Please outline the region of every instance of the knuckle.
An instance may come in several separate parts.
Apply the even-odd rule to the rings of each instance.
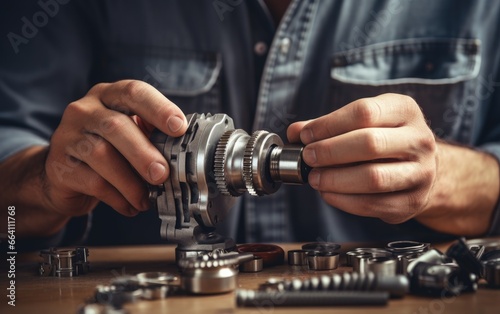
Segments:
[[[364,98],[357,101],[354,107],[354,114],[356,119],[361,123],[362,127],[366,127],[371,126],[378,120],[381,114],[381,110],[380,106],[374,99],[370,98]]]
[[[108,133],[118,130],[118,131],[123,130],[126,126],[127,122],[129,122],[124,119],[125,116],[113,115],[105,119],[105,121],[103,125],[105,126],[104,128],[107,132]]]
[[[384,169],[380,167],[371,167],[369,168],[368,169],[368,182],[369,188],[375,191],[383,191],[387,190],[390,186],[390,174]]]
[[[97,83],[89,90],[88,94],[98,94],[102,93],[105,88],[110,84],[106,83]]]
[[[78,101],[74,101],[74,102],[69,103],[65,110],[64,115],[65,115],[70,118],[76,118],[81,119],[82,116],[88,114],[88,107],[83,104],[82,102]]]
[[[146,93],[147,93],[147,89],[148,85],[146,83],[139,81],[135,80],[131,80],[126,82],[123,88],[123,96],[126,100],[130,99],[139,100],[143,99]]]
[[[368,155],[374,158],[375,158],[385,151],[387,148],[387,141],[386,137],[382,132],[373,130],[369,132],[366,132],[365,139],[365,145],[367,152]]]

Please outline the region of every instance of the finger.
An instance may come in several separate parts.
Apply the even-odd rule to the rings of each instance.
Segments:
[[[287,132],[287,137],[289,142],[292,143],[300,143],[301,141],[300,137],[300,133],[303,127],[313,120],[308,120],[306,121],[301,121],[293,123],[288,127]]]
[[[312,121],[304,127],[300,133],[301,141],[305,144],[336,136],[353,130],[372,127],[397,127],[410,123],[414,114],[423,115],[413,99],[407,96],[395,94],[384,94],[376,97],[359,99],[327,115],[321,117]]]
[[[164,157],[139,128],[135,122],[130,117],[118,112],[103,107],[102,109],[93,111],[90,115],[89,121],[85,125],[86,132],[96,134],[103,138],[114,146],[137,171],[145,180],[152,184],[158,184],[164,182],[168,176],[168,165]],[[86,144],[92,147],[92,142]]]
[[[315,189],[322,192],[330,192],[346,194],[367,194],[392,192],[411,189],[427,181],[427,173],[425,173],[419,163],[413,162],[394,162],[392,163],[367,163],[351,167],[329,168],[316,168],[311,171],[308,182]]]
[[[360,129],[339,135],[335,137],[322,140],[306,145],[303,152],[304,161],[309,165],[313,167],[320,167],[338,165],[380,159],[396,159],[413,161],[418,159],[424,154],[430,152],[435,149],[435,141],[433,136],[429,136],[428,132],[417,132],[413,129],[408,127],[399,127],[397,128],[368,128]]]
[[[135,80],[124,80],[110,84],[98,84],[93,92],[105,106],[111,109],[116,109],[130,115],[136,114],[170,136],[181,136],[187,129],[187,121],[183,112],[160,92],[152,86],[144,82]]]
[[[413,205],[420,201],[413,201],[409,194],[402,192],[396,192],[392,193],[387,193],[383,196],[370,194],[362,195],[356,195],[332,193],[320,193],[324,200],[331,205],[344,211],[358,216],[379,218],[387,223],[396,224],[402,223],[412,218],[418,214],[417,206]]]
[[[97,135],[90,134],[86,137],[92,146],[85,154],[79,153],[73,148],[67,152],[74,157],[84,162],[98,174],[118,190],[125,199],[136,209],[143,211],[149,209],[149,202],[147,196],[147,190],[143,181],[132,169],[126,159],[108,142]]]
[[[119,191],[82,161],[74,161],[74,162],[64,179],[67,186],[74,191],[80,193],[94,197],[107,204],[115,210],[123,215],[131,217],[136,215],[139,213],[123,196]]]

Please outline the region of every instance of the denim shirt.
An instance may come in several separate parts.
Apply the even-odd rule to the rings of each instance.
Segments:
[[[286,127],[295,121],[315,118],[333,111],[357,99],[389,92],[405,94],[414,98],[421,107],[432,129],[438,137],[488,152],[500,160],[500,56],[499,52],[500,1],[414,0],[369,1],[355,0],[293,0],[277,28],[262,0],[177,1],[46,1],[28,1],[4,4],[0,14],[2,26],[0,69],[0,161],[29,146],[47,144],[67,104],[81,97],[96,83],[128,79],[144,80],[154,86],[187,113],[197,112],[226,113],[232,117],[236,126],[247,131],[265,129],[286,138]],[[283,186],[276,194],[262,197],[243,196],[220,228],[221,232],[243,241],[386,241],[398,239],[433,240],[448,238],[412,221],[392,226],[374,218],[357,217],[331,207],[310,186]],[[150,211],[133,219],[124,218],[102,204],[92,213],[88,243],[105,244],[159,242],[159,223],[156,213]],[[500,211],[497,207],[489,233],[500,234]],[[113,220],[113,232],[108,231]]]

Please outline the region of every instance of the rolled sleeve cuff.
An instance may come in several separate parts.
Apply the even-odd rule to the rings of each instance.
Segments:
[[[36,135],[28,130],[19,129],[13,128],[6,128],[2,127],[0,130],[0,162],[4,161],[11,156],[27,148],[34,146],[45,146],[49,144],[48,140]]]

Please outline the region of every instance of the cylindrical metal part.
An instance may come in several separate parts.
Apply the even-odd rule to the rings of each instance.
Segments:
[[[307,257],[309,269],[314,270],[332,270],[338,268],[339,262],[339,253],[333,252],[314,252],[312,251],[307,253]]]
[[[269,165],[269,171],[272,179],[278,182],[282,182],[290,184],[302,184],[307,183],[308,175],[311,169],[303,162],[302,156],[303,146],[293,145],[286,145],[282,147],[275,147],[271,150]]]
[[[353,271],[359,273],[359,274],[363,274],[367,272],[367,267],[368,259],[372,257],[372,254],[368,252],[361,252],[358,254],[353,256],[352,263]]]
[[[184,269],[181,276],[181,287],[186,291],[193,294],[216,294],[229,292],[235,289],[237,285],[237,276],[238,270],[231,266],[226,267],[206,268]]]
[[[251,253],[255,256],[262,257],[264,266],[272,266],[279,265],[283,264],[284,260],[284,250],[280,247],[276,245],[272,244],[248,243],[250,244],[246,244],[238,245],[237,251],[241,253]]]
[[[332,242],[311,242],[313,243],[309,243],[302,245],[302,250],[309,252],[311,251],[316,252],[335,252],[340,250],[341,246],[340,244]]]
[[[484,265],[484,277],[488,284],[488,287],[495,288],[500,288],[500,259],[495,259],[497,260],[490,260],[485,262]]]
[[[352,267],[353,265],[353,261],[355,256],[360,254],[361,253],[370,253],[372,258],[373,257],[377,257],[392,256],[392,253],[387,251],[387,250],[380,248],[357,248],[353,250],[346,253],[346,265]]]
[[[374,292],[358,291],[354,292],[340,291],[297,291],[275,292],[271,292],[248,290],[238,290],[236,294],[236,299],[238,307],[259,306],[263,304],[277,306],[307,306],[362,305],[383,305],[387,304],[389,296],[388,292]]]
[[[393,257],[370,257],[367,261],[367,270],[374,273],[378,276],[395,276],[397,272],[397,259]]]
[[[239,268],[240,272],[259,272],[263,270],[263,260],[261,257],[255,256],[252,260],[244,262],[239,265]]]
[[[302,250],[289,250],[288,253],[288,264],[292,266],[299,266],[308,265],[308,263],[306,251]]]
[[[54,253],[55,260],[57,264],[56,267],[56,276],[61,277],[72,277],[73,275],[74,268],[73,267],[73,259],[75,255],[75,251],[71,250],[58,250],[58,251]]]

